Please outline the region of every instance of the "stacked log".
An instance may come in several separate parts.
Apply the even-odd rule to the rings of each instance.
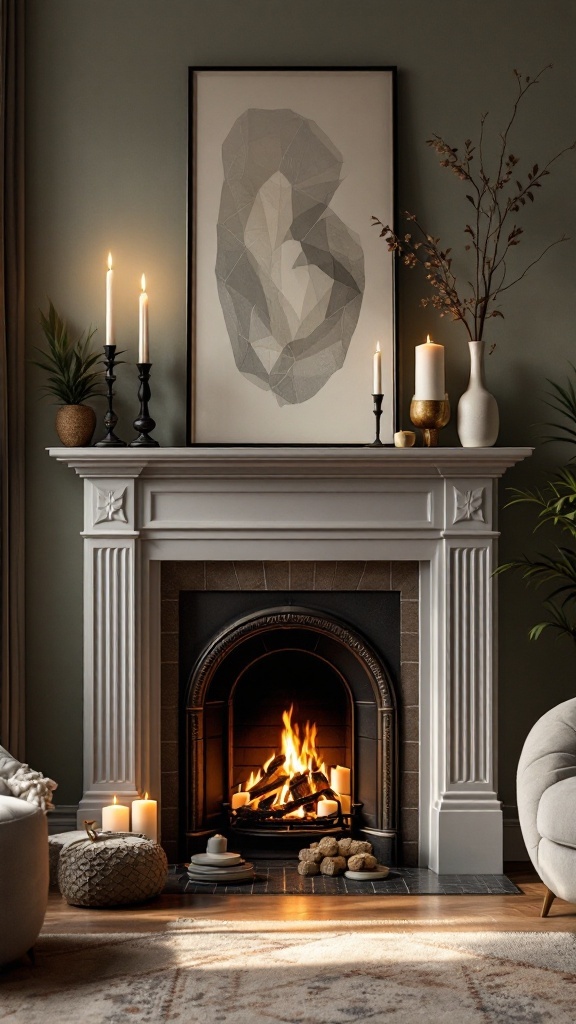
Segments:
[[[323,874],[327,876],[337,876],[343,874],[345,870],[366,872],[367,876],[377,867],[377,859],[373,854],[372,844],[366,841],[357,840],[346,838],[338,840],[334,837],[326,836],[299,852],[299,861],[297,869],[300,875],[307,877]]]

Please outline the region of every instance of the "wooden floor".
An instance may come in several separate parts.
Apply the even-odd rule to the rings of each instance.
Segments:
[[[576,906],[556,899],[547,919],[539,918],[545,888],[526,865],[508,865],[506,873],[522,891],[521,896],[447,896],[413,895],[373,897],[359,896],[228,896],[164,895],[146,904],[124,910],[86,910],[68,906],[60,895],[51,894],[43,932],[53,934],[91,932],[153,932],[170,930],[176,921],[181,925],[184,918],[256,923],[281,921],[300,922],[353,921],[352,928],[412,931],[423,929],[457,931],[576,931]]]

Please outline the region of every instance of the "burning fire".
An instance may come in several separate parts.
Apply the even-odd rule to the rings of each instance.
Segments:
[[[249,800],[244,797],[242,805],[239,801],[237,806],[243,808],[244,813],[252,811],[269,811],[271,816],[281,815],[282,819],[316,817],[318,801],[339,796],[330,787],[328,768],[317,746],[317,724],[307,721],[303,729],[296,723],[292,723],[293,705],[282,713],[281,753],[272,755],[256,773],[252,772],[244,785],[239,787],[238,792],[248,794]],[[290,803],[296,803],[296,807],[290,811]]]

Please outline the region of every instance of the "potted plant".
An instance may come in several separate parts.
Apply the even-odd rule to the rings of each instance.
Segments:
[[[544,630],[551,630],[576,642],[576,473],[570,464],[576,458],[573,454],[568,464],[556,471],[541,487],[530,489],[510,488],[511,498],[509,505],[524,503],[531,505],[536,515],[535,532],[542,529],[548,543],[534,556],[521,556],[497,568],[496,573],[512,570],[519,572],[527,585],[543,589],[546,618],[532,627],[529,634],[530,639],[538,639]],[[548,404],[561,418],[560,422],[547,424],[555,431],[544,440],[567,442],[572,445],[576,444],[576,369],[572,366],[572,374],[565,385],[548,380],[552,390],[548,396]]]
[[[75,341],[70,337],[66,323],[49,299],[48,316],[40,311],[40,321],[48,346],[48,351],[37,348],[42,358],[32,361],[49,375],[43,389],[46,393],[54,396],[60,406],[56,415],[55,427],[60,440],[64,446],[89,446],[96,424],[96,415],[92,407],[84,404],[87,399],[104,394],[102,387],[103,371],[93,369],[101,354],[91,351],[91,341],[96,329],[90,328]]]
[[[541,166],[535,163],[522,172],[517,168],[521,160],[510,151],[510,136],[520,107],[527,93],[538,84],[550,65],[533,77],[523,75],[516,69],[517,94],[506,127],[499,133],[493,167],[488,164],[485,134],[486,114],[481,115],[478,143],[466,138],[462,152],[435,133],[426,143],[439,154],[441,166],[449,169],[462,184],[468,211],[464,228],[464,258],[457,268],[452,248],[442,246],[439,238],[428,233],[413,213],[404,213],[410,226],[404,235],[397,234],[377,217],[372,218],[391,251],[400,255],[406,267],[422,266],[433,294],[421,300],[422,307],[432,305],[442,317],[447,316],[462,325],[469,339],[471,370],[469,387],[460,400],[458,411],[458,429],[461,442],[465,447],[490,446],[496,442],[499,424],[498,409],[494,398],[484,387],[485,325],[491,318],[504,316],[499,304],[500,298],[526,275],[552,247],[568,239],[563,235],[526,260],[522,268],[513,269],[510,257],[523,238],[524,228],[519,224],[520,214],[532,204],[551,168],[564,154],[576,148],[576,141],[557,153]]]

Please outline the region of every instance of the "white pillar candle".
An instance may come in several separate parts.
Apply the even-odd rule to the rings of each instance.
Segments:
[[[142,833],[155,842],[157,841],[157,801],[148,798],[148,793],[146,793],[144,799],[138,799],[133,801],[132,806],[132,831],[136,833]]]
[[[115,345],[114,338],[113,309],[113,281],[112,256],[110,252],[108,255],[108,268],[106,276],[106,326],[105,341],[106,345]]]
[[[426,343],[416,346],[415,353],[415,385],[414,398],[421,400],[443,400],[445,396],[445,375],[444,346],[432,342],[428,334]]]
[[[373,356],[373,394],[382,394],[382,379],[381,358],[380,343],[377,342],[376,350]]]
[[[148,310],[148,296],[146,292],[146,284],[145,275],[143,274],[141,280],[141,293],[139,297],[139,363],[149,363],[149,333]]]
[[[118,803],[116,795],[114,795],[113,804],[102,807],[102,827],[103,831],[119,832],[127,832],[130,830],[129,825],[130,811],[129,807]]]
[[[234,811],[239,808],[247,805],[250,801],[250,793],[243,791],[232,793],[231,802],[231,806]]]
[[[335,800],[327,799],[323,799],[318,802],[317,809],[317,817],[323,817],[328,816],[337,812],[338,810],[338,805]]]
[[[351,789],[350,785],[351,771],[348,767],[337,766],[331,768],[330,777],[330,788],[339,795],[350,795]]]
[[[342,812],[344,814],[351,814],[351,796],[344,794],[339,794]]]

